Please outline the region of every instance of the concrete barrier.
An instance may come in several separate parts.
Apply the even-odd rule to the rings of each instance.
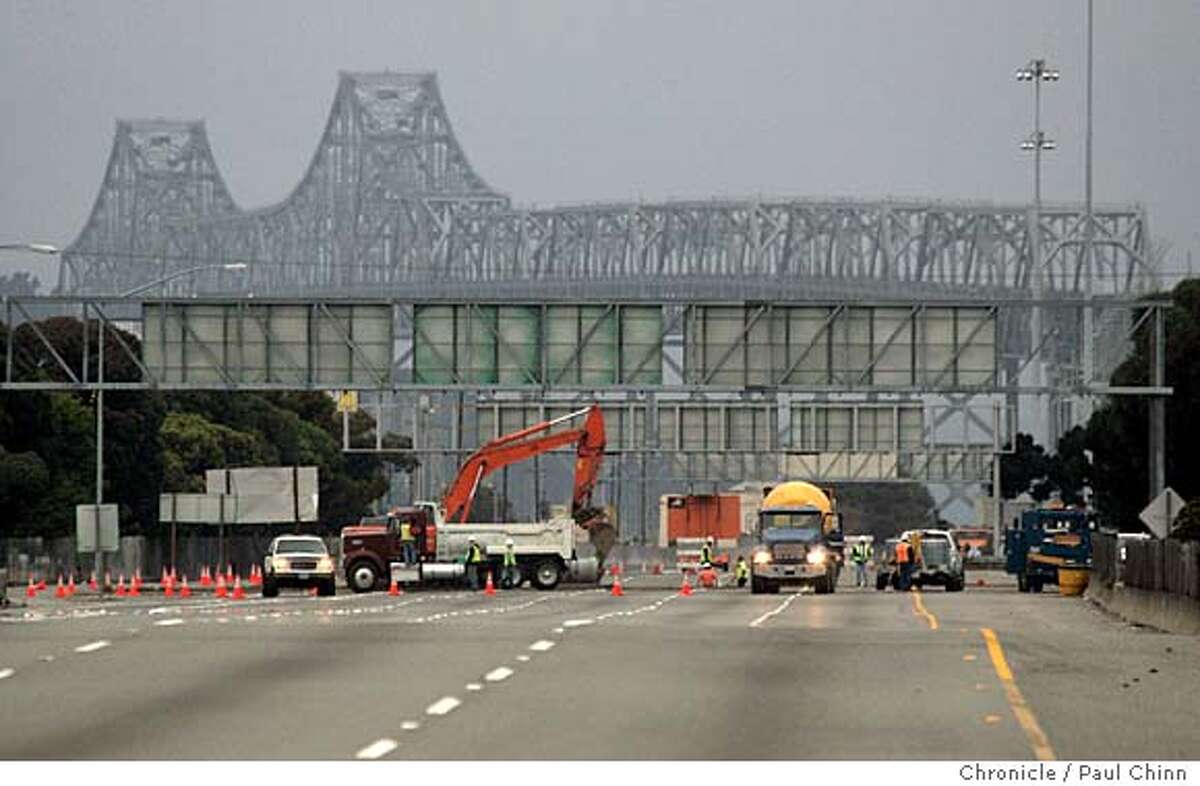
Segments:
[[[1200,601],[1180,595],[1164,592],[1134,588],[1121,585],[1110,587],[1098,583],[1088,587],[1086,597],[1125,621],[1183,635],[1200,635]]]

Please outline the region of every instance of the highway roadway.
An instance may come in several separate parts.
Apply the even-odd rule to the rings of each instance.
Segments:
[[[1200,703],[1200,642],[1133,627],[1107,616],[1083,599],[1018,594],[1013,586],[968,587],[965,592],[883,593],[843,585],[837,594],[756,596],[728,588],[682,597],[661,578],[632,576],[622,598],[594,588],[481,593],[437,591],[324,598],[289,595],[276,599],[167,601],[160,596],[104,602],[39,600],[0,615],[0,759],[937,759],[1200,759],[1193,712]]]

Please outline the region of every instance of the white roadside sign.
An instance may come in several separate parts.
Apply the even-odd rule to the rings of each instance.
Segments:
[[[1185,500],[1169,487],[1162,492],[1140,513],[1139,517],[1157,538],[1165,540],[1173,522],[1185,505]]]

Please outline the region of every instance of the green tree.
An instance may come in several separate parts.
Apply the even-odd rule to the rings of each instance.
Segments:
[[[1092,482],[1096,506],[1105,524],[1128,530],[1140,529],[1137,514],[1149,502],[1148,429],[1148,402],[1144,396],[1112,396],[1095,411],[1087,426],[1085,442],[1094,455]],[[1200,365],[1194,361],[1200,351],[1200,280],[1188,279],[1177,285],[1171,294],[1172,304],[1163,312],[1166,339],[1165,368],[1166,384],[1175,390],[1166,403],[1166,482],[1186,499],[1200,497],[1200,480],[1192,456],[1200,434]],[[1112,386],[1148,386],[1154,321],[1148,318],[1134,337],[1134,350],[1111,375]],[[1135,322],[1143,314],[1134,313]]]

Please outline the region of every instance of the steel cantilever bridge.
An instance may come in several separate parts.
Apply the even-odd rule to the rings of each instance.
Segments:
[[[59,291],[68,294],[112,294],[201,264],[250,263],[245,274],[216,271],[178,279],[169,286],[174,294],[250,291],[262,295],[375,295],[417,291],[434,297],[478,293],[481,282],[494,294],[511,288],[525,296],[725,298],[844,296],[991,298],[1034,291],[1033,232],[1037,231],[1046,292],[1122,294],[1141,289],[1148,278],[1146,216],[1139,206],[1095,210],[1095,265],[1088,265],[1083,250],[1085,216],[1078,206],[1044,205],[1040,218],[1027,206],[960,202],[803,199],[705,200],[520,209],[476,173],[455,135],[434,74],[342,73],[321,142],[300,182],[286,199],[273,206],[246,210],[235,204],[213,156],[202,121],[119,120],[100,195],[80,235],[64,254]]]
[[[658,494],[786,474],[798,452],[809,454],[804,471],[844,476],[883,451],[897,458],[877,475],[957,485],[946,501],[965,501],[993,464],[997,430],[1014,431],[990,417],[1000,395],[1014,413],[1014,386],[1065,397],[1094,391],[1123,354],[1132,298],[1156,285],[1145,214],[1141,206],[1099,207],[1092,214],[1092,253],[1087,253],[1088,216],[1079,205],[1009,205],[948,201],[756,198],[521,208],[479,176],[456,138],[434,73],[342,73],[324,133],[303,177],[287,199],[271,206],[245,210],[234,201],[214,160],[203,121],[119,120],[103,182],[87,223],[62,257],[58,294],[84,298],[148,288],[147,298],[368,298],[393,300],[399,350],[390,383],[412,415],[394,409],[389,426],[412,432],[427,460],[419,486],[434,494],[471,444],[573,399],[601,398],[631,417],[618,428],[625,457],[612,463],[610,491],[647,540]],[[560,389],[542,373],[527,373],[530,389],[516,392],[495,384],[499,353],[478,368],[448,369],[454,389],[442,395],[422,388],[412,358],[431,348],[478,360],[480,353],[513,351],[503,310],[505,303],[542,304],[541,327],[527,333],[543,366],[559,351],[572,364],[626,340],[609,329],[613,314],[629,303],[661,304],[661,367],[655,384],[607,385],[620,377],[620,361],[602,360],[595,390]],[[814,390],[746,384],[742,390],[704,388],[734,363],[752,364],[779,345],[772,316],[801,301],[830,306],[802,354],[828,371],[829,392],[821,371]],[[935,383],[924,387],[916,367],[940,357],[931,379],[942,380],[968,356],[994,358],[979,390],[949,394],[936,405],[913,389],[893,398],[869,381],[890,362],[926,394],[948,394]],[[457,316],[423,323],[443,332],[420,347],[423,303],[447,304]],[[561,337],[545,303],[578,304],[579,317]],[[725,304],[728,320],[698,331],[685,327],[713,303]],[[694,359],[708,358],[700,387],[676,384],[694,377]],[[912,422],[898,409],[880,416],[878,408],[922,406],[926,412]],[[970,309],[962,332],[940,306]],[[747,406],[761,410],[761,427],[741,424]],[[1022,379],[1034,359],[1050,378]],[[947,450],[945,431],[960,424],[962,438]],[[475,423],[454,421],[467,402]],[[982,415],[970,403],[992,394]],[[542,506],[541,491],[521,508]]]

